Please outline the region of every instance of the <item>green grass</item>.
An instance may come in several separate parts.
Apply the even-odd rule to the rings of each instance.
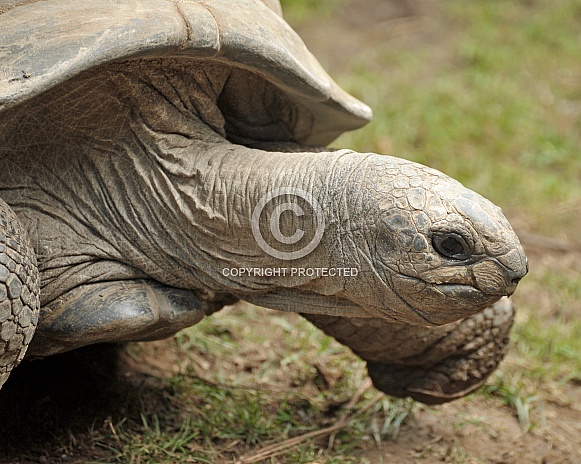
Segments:
[[[102,462],[136,463],[205,462],[225,462],[233,456],[243,454],[266,445],[324,429],[344,419],[344,426],[317,439],[308,439],[265,462],[312,463],[314,458],[321,463],[366,463],[363,459],[349,457],[363,440],[372,439],[379,441],[388,437],[396,437],[402,424],[419,406],[411,401],[378,397],[374,389],[366,388],[349,411],[345,409],[365,380],[364,364],[345,349],[298,316],[290,321],[272,312],[268,314],[276,323],[267,325],[271,336],[278,338],[275,352],[267,353],[258,349],[267,338],[248,328],[260,326],[265,311],[248,306],[226,312],[214,322],[210,319],[177,335],[179,354],[184,373],[171,377],[160,390],[144,390],[140,417],[111,421],[94,440],[96,447],[109,452]],[[321,446],[333,434],[335,446],[331,452],[326,452]],[[195,367],[201,353],[208,365]],[[249,329],[257,337],[248,338]]]
[[[284,0],[280,2],[282,3],[284,17],[286,21],[292,24],[301,23],[309,20],[313,18],[325,19],[331,16],[336,10],[338,6],[342,4],[346,0],[326,0],[322,1],[316,0]]]
[[[363,50],[347,69],[338,68],[333,75],[338,82],[374,109],[374,120],[363,130],[343,135],[334,145],[401,156],[431,166],[448,174],[502,206],[519,231],[542,237],[549,246],[553,241],[570,246],[578,259],[581,246],[578,231],[581,224],[581,81],[581,2],[536,0],[532,2],[496,0],[484,2],[444,1],[442,23],[430,38],[419,44],[377,40],[372,50]],[[548,264],[543,256],[552,249],[532,249],[530,273],[514,298],[520,313],[512,337],[512,352],[508,362],[482,391],[512,408],[526,431],[543,422],[543,393],[564,398],[559,388],[581,379],[581,327],[579,320],[581,305],[581,269],[574,259],[564,264],[566,253],[558,254]]]
[[[336,76],[348,89],[373,107],[376,116],[368,128],[343,137],[336,143],[367,151],[389,152],[436,168],[456,178],[500,204],[506,209],[534,218],[536,229],[544,233],[563,232],[561,217],[553,214],[555,204],[579,206],[581,199],[581,156],[579,152],[581,132],[581,49],[578,45],[581,23],[578,12],[580,2],[568,1],[553,2],[537,1],[532,9],[524,3],[504,1],[477,2],[447,1],[444,5],[447,30],[437,31],[445,37],[416,48],[408,55],[405,49],[394,52],[392,43],[378,44],[371,54],[363,54],[353,68]],[[579,218],[565,218],[565,225],[572,226]],[[434,46],[441,47],[436,59]]]
[[[547,243],[561,240],[579,255],[581,241],[578,236],[581,218],[581,48],[578,41],[581,31],[581,1],[551,1],[517,2],[496,0],[484,2],[447,1],[444,7],[452,32],[442,42],[441,61],[432,62],[433,44],[427,43],[411,56],[401,55],[379,45],[373,56],[387,58],[389,73],[382,72],[381,66],[363,56],[349,73],[337,76],[340,81],[374,108],[375,118],[368,129],[344,136],[336,143],[367,151],[389,152],[442,170],[501,205],[524,233],[544,236]],[[579,265],[546,265],[539,256],[531,256],[531,272],[515,297],[520,313],[513,335],[511,365],[502,367],[483,392],[494,396],[514,410],[524,430],[530,430],[543,421],[543,392],[563,398],[558,388],[581,378],[581,326],[578,318],[581,307],[581,274]]]

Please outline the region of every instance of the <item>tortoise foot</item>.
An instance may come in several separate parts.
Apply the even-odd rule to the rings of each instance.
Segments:
[[[427,404],[440,404],[465,396],[480,387],[497,367],[507,351],[514,314],[513,305],[507,297],[481,312],[457,322],[436,327],[429,327],[390,323],[377,319],[355,319],[321,316],[306,316],[309,320],[342,343],[346,345],[367,362],[368,372],[376,388],[388,394],[399,397],[409,397]]]
[[[389,363],[375,362],[368,362],[368,372],[376,388],[393,396],[404,397],[408,396],[418,401],[431,405],[444,403],[466,396],[484,384],[489,375],[496,369],[506,353],[509,341],[509,335],[514,313],[512,303],[505,298],[485,311],[462,321],[439,341],[430,347],[426,353]]]

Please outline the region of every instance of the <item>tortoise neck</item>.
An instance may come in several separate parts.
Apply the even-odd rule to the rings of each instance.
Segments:
[[[216,104],[220,78],[207,88],[192,81],[182,83],[167,70],[163,73],[125,63],[92,70],[16,108],[0,125],[0,155],[0,191],[30,230],[42,273],[44,302],[50,301],[74,287],[89,282],[151,278],[171,287],[202,290],[230,293],[240,297],[278,289],[310,285],[317,276],[253,275],[228,274],[223,269],[313,267],[330,266],[330,253],[320,246],[303,256],[293,255],[275,256],[261,248],[252,224],[266,226],[264,240],[274,248],[280,243],[265,234],[273,229],[283,241],[283,251],[290,252],[303,243],[295,238],[310,242],[314,228],[308,224],[310,198],[315,199],[323,211],[332,211],[329,180],[340,153],[301,152],[303,147],[292,146],[293,153],[269,152],[230,143],[225,139],[224,123]],[[287,212],[283,203],[265,205],[265,212],[277,219],[253,219],[253,211],[263,198],[287,188],[309,195],[295,208]],[[40,112],[44,131],[37,131],[30,115]],[[27,150],[22,150],[22,133],[28,138]],[[326,285],[325,290],[333,294],[334,289]],[[324,216],[327,225],[332,218]]]
[[[234,292],[237,296],[262,291],[271,287],[293,287],[310,284],[316,277],[305,275],[296,276],[274,275],[266,279],[259,275],[226,275],[228,269],[275,269],[292,266],[303,268],[329,266],[329,254],[316,247],[324,232],[325,212],[336,210],[330,205],[329,180],[342,153],[322,153],[320,148],[303,147],[289,142],[260,142],[261,149],[233,144],[226,140],[226,129],[238,129],[233,138],[241,142],[240,129],[253,139],[292,138],[289,132],[294,123],[260,108],[261,101],[253,101],[261,114],[253,115],[237,93],[249,91],[232,74],[234,70],[219,64],[191,64],[175,63],[166,68],[129,62],[108,67],[118,100],[128,103],[132,111],[129,123],[134,140],[127,153],[135,167],[139,182],[125,181],[128,191],[134,190],[130,198],[143,198],[139,190],[150,193],[138,209],[144,212],[164,211],[160,220],[144,213],[139,219],[147,223],[141,229],[151,232],[137,237],[130,226],[123,228],[134,235],[127,238],[140,244],[139,248],[149,259],[145,262],[137,256],[136,262],[144,272],[167,285]],[[267,216],[261,217],[256,205],[262,205]],[[280,194],[284,194],[285,202],[277,201]],[[272,88],[263,91],[272,96]]]
[[[317,225],[312,212],[324,217],[329,201],[327,180],[340,153],[322,153],[320,148],[303,147],[296,144],[261,142],[261,149],[230,143],[225,137],[225,123],[217,106],[220,83],[227,80],[227,71],[218,67],[212,71],[213,84],[190,73],[188,80],[180,72],[177,77],[123,64],[109,69],[118,101],[128,101],[132,110],[128,123],[132,139],[124,153],[135,173],[125,179],[110,163],[98,163],[101,177],[121,181],[129,202],[135,205],[120,204],[114,209],[123,213],[114,218],[116,224],[126,221],[122,229],[128,242],[138,244],[136,253],[127,258],[131,264],[164,284],[178,287],[234,293],[241,296],[273,287],[303,285],[313,280],[313,276],[296,276],[274,275],[266,279],[261,275],[236,274],[240,268],[275,269],[293,266],[305,267],[324,264],[329,259],[310,246],[306,255],[299,252],[316,237]],[[287,212],[287,203],[275,202],[282,191],[287,198],[299,196],[299,202]],[[258,204],[263,204],[268,219],[254,215]],[[140,223],[138,227],[128,223],[126,213],[131,210],[139,212],[128,219]],[[200,68],[197,73],[208,73],[208,69]],[[116,201],[124,202],[123,197],[115,196]],[[146,73],[146,85],[141,79]]]
[[[210,146],[191,139],[188,166],[181,165],[177,175],[172,166],[163,166],[181,203],[180,209],[171,215],[173,222],[171,229],[179,231],[187,231],[187,248],[183,238],[170,245],[170,249],[180,244],[196,279],[205,288],[231,292],[240,297],[276,287],[294,287],[306,285],[317,278],[312,275],[290,275],[291,269],[297,268],[330,267],[330,255],[316,248],[331,220],[326,213],[332,200],[329,195],[328,179],[338,154],[300,151],[292,152],[268,152],[222,141]]]

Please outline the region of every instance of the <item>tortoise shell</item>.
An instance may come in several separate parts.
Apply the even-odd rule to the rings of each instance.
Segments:
[[[212,60],[247,70],[271,83],[283,92],[290,102],[308,110],[310,130],[296,135],[296,141],[308,144],[327,144],[343,132],[361,127],[371,119],[371,109],[345,92],[333,81],[306,47],[301,39],[281,17],[280,6],[277,1],[243,0],[180,1],[156,0],[89,0],[85,1],[65,0],[0,0],[0,27],[3,43],[0,47],[0,112],[48,90],[90,68],[112,62],[140,58],[179,58]]]

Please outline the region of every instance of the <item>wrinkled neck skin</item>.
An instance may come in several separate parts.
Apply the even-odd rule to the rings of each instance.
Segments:
[[[225,137],[225,120],[215,104],[231,74],[229,67],[214,65],[183,70],[179,64],[161,71],[150,65],[145,71],[139,64],[125,63],[91,71],[16,109],[0,122],[0,192],[28,229],[37,255],[42,277],[42,305],[46,305],[74,287],[87,283],[148,277],[170,286],[198,291],[201,297],[211,299],[226,294],[250,300],[273,289],[306,286],[313,277],[228,275],[224,269],[289,267],[289,263],[266,254],[258,245],[252,233],[251,216],[254,206],[268,193],[280,187],[299,187],[329,208],[329,178],[342,153],[271,153],[230,143]],[[308,258],[293,262],[293,266],[329,265],[329,258],[316,261],[316,252]],[[297,303],[290,295],[279,305],[273,303],[268,306],[295,310]],[[332,295],[341,282],[324,283],[324,293]],[[361,309],[350,304],[345,312],[353,315],[361,313]],[[280,225],[283,229],[292,216],[282,215]],[[327,224],[333,220],[325,209]]]
[[[196,291],[204,299],[219,299],[229,295],[273,309],[353,317],[382,317],[393,321],[422,324],[441,324],[467,316],[507,294],[505,290],[487,292],[486,298],[469,294],[468,305],[459,303],[447,314],[447,292],[452,292],[452,300],[462,300],[458,288],[433,291],[420,309],[406,295],[424,293],[425,287],[476,278],[467,274],[458,277],[460,267],[453,261],[447,269],[452,278],[418,273],[422,266],[389,263],[376,253],[410,263],[410,258],[395,256],[394,250],[401,246],[401,232],[383,233],[376,228],[387,220],[386,212],[399,207],[414,181],[421,190],[422,176],[460,188],[442,174],[400,159],[346,151],[325,152],[289,143],[261,143],[261,149],[234,144],[225,139],[228,126],[237,130],[235,117],[228,113],[229,81],[234,81],[232,69],[221,65],[155,67],[125,62],[92,71],[16,109],[1,122],[0,194],[14,209],[29,231],[38,257],[42,283],[42,304],[47,304],[80,284],[148,277],[170,286]],[[282,189],[295,188],[304,199],[289,210],[289,195],[266,203],[259,224],[264,241],[275,248],[281,243],[273,238],[273,230],[292,242],[298,233],[304,234],[300,241],[279,248],[288,252],[304,247],[314,236],[319,223],[311,202],[320,204],[325,227],[319,244],[304,256],[282,259],[264,251],[253,232],[253,212],[260,201]],[[521,251],[498,266],[517,267],[520,276],[525,259]],[[292,112],[254,130],[278,133],[278,119],[285,117],[293,123]],[[292,269],[333,269],[333,275],[293,273]],[[418,255],[427,255],[427,244],[413,240]],[[506,256],[515,248],[511,229],[504,238],[509,241]],[[407,185],[398,185],[397,177],[407,178]],[[424,308],[434,306],[436,313],[429,315]],[[257,105],[249,91],[248,105]],[[417,234],[426,234],[416,222]]]

